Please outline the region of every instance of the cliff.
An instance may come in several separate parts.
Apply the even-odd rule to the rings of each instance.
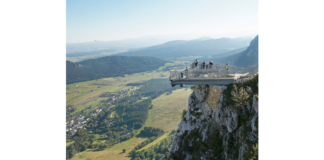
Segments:
[[[258,155],[258,74],[251,79],[243,83],[237,84],[233,84],[226,86],[200,85],[196,85],[193,93],[189,96],[188,103],[188,108],[179,125],[168,154],[167,159],[177,160],[190,159],[217,159],[234,160],[257,159]]]

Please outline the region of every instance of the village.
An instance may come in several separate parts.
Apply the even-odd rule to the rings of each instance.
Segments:
[[[71,119],[71,120],[66,122],[66,132],[71,131],[72,135],[74,135],[78,129],[85,129],[85,126],[87,126],[87,122],[90,118],[99,114],[102,110],[103,109],[99,108],[89,112],[89,114],[81,116],[75,120]],[[117,94],[111,96],[100,100],[97,100],[108,104],[109,108],[113,105],[116,104],[118,104],[118,99],[121,99],[127,96],[129,96],[129,97],[136,94],[134,91],[129,93],[129,91],[135,90],[139,88],[140,87],[132,86],[131,88],[122,90],[118,92],[117,93]],[[108,120],[106,119],[102,121],[106,123],[106,124],[110,124],[114,123],[114,120],[112,118],[112,114],[110,117],[111,119]],[[92,124],[93,123],[88,124],[88,125],[92,125],[96,126],[101,122],[96,121],[96,122]],[[89,134],[93,133],[93,131],[88,131],[88,135]],[[84,118],[86,117],[91,117],[89,118]]]

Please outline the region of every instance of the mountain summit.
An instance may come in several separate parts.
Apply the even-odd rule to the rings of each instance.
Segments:
[[[196,56],[205,56],[217,54],[222,53],[236,49],[248,46],[250,39],[238,38],[233,39],[229,38],[211,39],[207,37],[202,37],[204,38],[188,41],[184,40],[180,40],[170,41],[166,43],[133,51],[121,53],[118,55],[135,56],[149,56],[166,59],[170,59],[170,60],[181,57]]]

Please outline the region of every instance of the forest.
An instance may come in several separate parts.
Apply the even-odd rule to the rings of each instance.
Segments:
[[[103,57],[95,59],[90,59],[79,62],[74,63],[66,60],[66,83],[68,84],[85,81],[103,78],[104,77],[112,77],[121,76],[125,74],[133,74],[133,73],[149,71],[157,69],[160,67],[165,65],[168,61],[163,60],[158,58],[150,57],[142,57],[138,56],[134,57],[128,56],[106,56],[108,57]]]

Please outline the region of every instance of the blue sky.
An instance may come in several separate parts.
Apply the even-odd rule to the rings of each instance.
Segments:
[[[66,0],[66,29],[67,33],[66,37],[67,43],[75,43],[92,41],[96,40],[101,41],[117,40],[141,37],[146,36],[188,34],[206,36],[215,34],[237,36],[249,35],[258,33],[258,0],[199,0],[135,0]]]

